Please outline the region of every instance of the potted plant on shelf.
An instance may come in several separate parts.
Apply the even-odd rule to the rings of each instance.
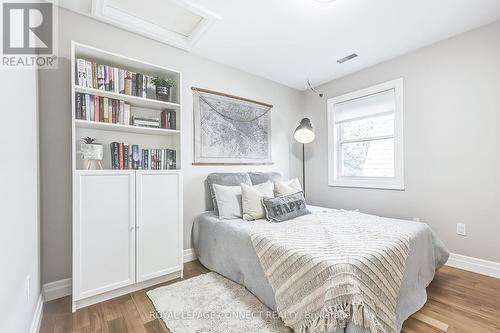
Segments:
[[[173,78],[168,78],[154,77],[151,82],[155,85],[156,89],[156,97],[158,100],[167,101],[171,101],[171,88],[175,87],[176,86],[176,82]]]
[[[98,166],[102,169],[101,161],[103,158],[103,144],[97,143],[95,138],[91,138],[87,136],[81,139],[81,149],[82,157],[86,162],[86,168],[90,170],[91,161],[97,161]]]

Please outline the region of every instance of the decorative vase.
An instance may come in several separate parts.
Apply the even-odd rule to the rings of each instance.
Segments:
[[[171,93],[171,89],[170,87],[158,86],[156,88],[156,96],[158,100],[165,101],[170,101]]]
[[[88,160],[94,160],[101,161],[103,158],[103,145],[101,144],[88,144],[82,143],[81,146],[82,155],[83,159]]]

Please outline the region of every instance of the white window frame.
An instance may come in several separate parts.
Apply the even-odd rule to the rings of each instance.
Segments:
[[[328,127],[328,185],[335,187],[348,187],[361,188],[382,189],[401,190],[405,189],[404,179],[403,122],[403,87],[404,85],[403,78],[394,80],[332,98],[328,99],[327,105]],[[394,125],[394,177],[349,177],[341,176],[340,171],[340,151],[341,147],[338,132],[338,128],[335,122],[335,105],[352,100],[394,89],[395,93],[396,105]]]

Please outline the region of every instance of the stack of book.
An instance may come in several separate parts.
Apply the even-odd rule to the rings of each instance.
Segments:
[[[126,103],[123,101],[100,96],[96,96],[88,94],[76,93],[75,96],[75,118],[83,120],[130,125],[130,104]]]
[[[161,112],[161,128],[168,129],[176,129],[176,111],[174,110],[165,110]]]
[[[154,118],[137,116],[133,116],[132,119],[132,125],[136,126],[143,127],[160,128],[160,119],[158,118]]]
[[[140,73],[138,73],[94,62],[79,58],[76,62],[76,74],[77,80],[76,84],[79,86],[128,95],[152,99],[156,99],[156,88],[152,80],[153,77]]]
[[[110,145],[111,153],[111,163],[112,169],[126,170],[129,169],[157,170],[167,170],[176,169],[176,151],[172,149],[140,149],[138,145],[132,145],[125,143],[112,142]]]

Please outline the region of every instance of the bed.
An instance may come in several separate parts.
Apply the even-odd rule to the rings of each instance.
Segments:
[[[220,220],[214,211],[207,211],[195,219],[193,227],[193,237],[194,247],[199,260],[206,267],[244,286],[262,302],[272,310],[276,310],[276,304],[273,290],[270,285],[261,266],[250,237],[251,232],[255,225],[269,223],[265,220],[245,221],[241,219],[225,220]],[[432,280],[437,269],[447,261],[449,254],[442,242],[438,239],[432,230],[424,223],[393,219],[388,219],[393,223],[398,224],[410,237],[409,250],[400,290],[397,298],[396,315],[398,330],[399,332],[404,321],[423,306],[427,299],[426,288]],[[369,333],[369,329],[361,328],[351,323],[344,329],[340,329],[333,333]],[[327,208],[308,206],[312,214],[317,214],[336,211]]]

